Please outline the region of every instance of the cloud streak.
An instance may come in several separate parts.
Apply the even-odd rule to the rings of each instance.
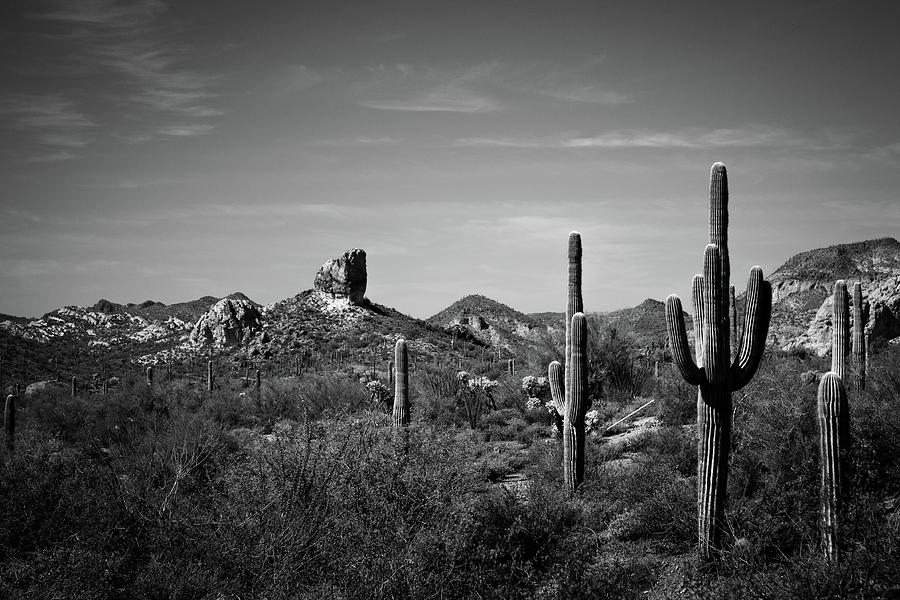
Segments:
[[[42,149],[27,160],[40,162],[76,158],[101,139],[134,144],[169,138],[207,135],[215,131],[218,119],[226,113],[216,102],[215,87],[219,78],[186,67],[185,58],[197,51],[194,45],[177,42],[172,33],[176,28],[162,0],[87,0],[76,2],[53,1],[40,3],[24,16],[17,40],[34,57],[30,64],[45,64],[39,69],[20,69],[15,73],[21,79],[10,82],[12,88],[33,89],[49,78],[58,81],[56,88],[68,90],[47,94],[31,93],[6,96],[4,112],[12,115],[14,127]],[[96,83],[96,87],[85,86],[86,77]]]
[[[520,137],[492,136],[460,138],[454,142],[454,146],[467,147],[541,149],[685,149],[763,147],[802,147],[819,150],[838,148],[837,142],[820,141],[779,128],[764,126],[751,126],[743,128],[728,128],[708,129],[698,128],[669,131],[635,130],[615,130],[593,135],[561,134],[545,137]]]
[[[357,102],[360,106],[379,110],[408,112],[477,114],[497,112],[503,108],[500,102],[480,90],[486,77],[497,67],[495,63],[484,63],[460,70],[445,70],[429,68],[417,68],[407,64],[399,64],[390,66],[378,65],[370,69],[370,80],[361,85],[361,94],[365,97]]]

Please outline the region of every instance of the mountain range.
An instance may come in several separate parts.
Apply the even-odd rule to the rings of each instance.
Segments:
[[[66,306],[34,319],[0,314],[1,379],[31,380],[112,371],[160,363],[187,363],[203,357],[244,365],[268,361],[295,362],[337,361],[355,367],[384,369],[397,337],[408,339],[413,361],[458,365],[526,357],[537,348],[558,348],[564,329],[564,312],[523,313],[482,295],[467,295],[426,320],[417,319],[363,297],[366,286],[365,251],[355,249],[325,263],[316,275],[313,288],[265,307],[239,292],[221,298],[207,296],[191,301],[168,305],[150,300],[137,304],[118,304],[104,299],[89,307]],[[860,282],[871,308],[867,328],[876,343],[900,340],[900,242],[890,237],[806,251],[792,257],[768,277],[773,287],[773,311],[769,342],[785,350],[804,348],[824,356],[830,348],[831,298],[834,281]],[[637,306],[607,313],[589,313],[596,320],[632,334],[639,346],[662,346],[666,337],[664,303],[649,298]]]

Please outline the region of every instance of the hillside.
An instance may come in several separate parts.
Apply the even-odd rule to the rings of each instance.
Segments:
[[[891,237],[830,246],[800,253],[790,258],[769,277],[773,287],[773,312],[770,332],[776,344],[786,349],[805,347],[823,356],[829,350],[831,330],[831,298],[835,281],[843,278],[849,286],[856,282],[862,283],[864,298],[871,306],[870,317],[866,327],[875,340],[890,340],[900,335],[900,242]]]
[[[547,328],[532,318],[506,305],[481,295],[467,295],[426,320],[429,324],[442,329],[461,339],[467,339],[490,345],[511,356],[522,356],[529,345],[547,333]]]

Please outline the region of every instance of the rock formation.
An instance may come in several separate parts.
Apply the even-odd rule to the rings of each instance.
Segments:
[[[254,303],[244,297],[227,297],[217,302],[198,320],[190,334],[190,341],[222,346],[237,345],[261,329],[261,313]]]
[[[832,286],[839,279],[844,279],[849,287],[856,282],[861,282],[864,297],[871,307],[866,329],[874,339],[893,339],[900,335],[900,243],[892,237],[849,244],[842,244],[800,253],[784,263],[771,277],[773,289],[773,316],[771,332],[777,344],[786,349],[805,347],[821,356],[827,355],[831,347]]]
[[[366,255],[365,251],[357,247],[344,253],[341,257],[329,260],[320,268],[315,277],[314,288],[319,291],[337,298],[346,298],[353,304],[363,304],[367,284]]]

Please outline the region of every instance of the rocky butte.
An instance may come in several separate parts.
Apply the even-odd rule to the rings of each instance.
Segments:
[[[240,344],[247,338],[253,335],[261,329],[262,321],[262,316],[256,304],[242,294],[235,294],[217,301],[197,322],[189,335],[192,342],[211,343],[221,346],[227,346]]]
[[[364,250],[355,247],[337,258],[331,259],[324,263],[315,276],[314,283],[315,290],[328,294],[335,298],[346,298],[351,304],[363,305],[367,282],[366,255]]]

